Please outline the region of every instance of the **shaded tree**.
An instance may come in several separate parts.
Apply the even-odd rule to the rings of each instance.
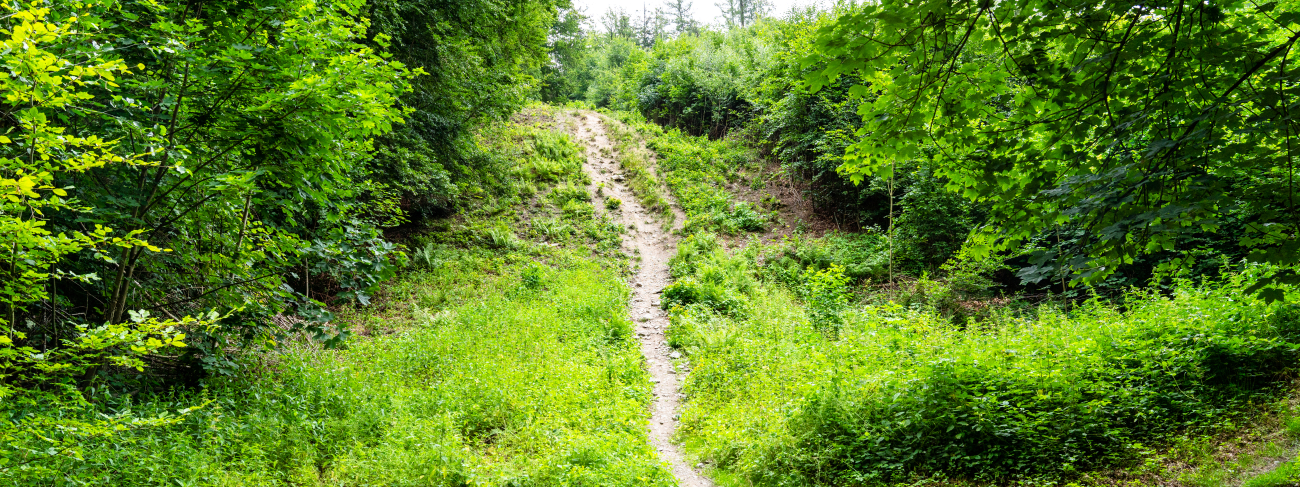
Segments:
[[[655,42],[666,36],[669,22],[662,9],[656,8],[652,11],[643,6],[640,19],[638,19],[636,27],[636,40],[639,45],[645,48],[650,48],[654,46]]]
[[[402,99],[403,105],[411,109],[407,122],[392,134],[377,140],[378,156],[370,166],[380,180],[401,189],[404,200],[417,217],[435,215],[454,210],[462,200],[462,190],[490,185],[493,171],[470,138],[473,127],[486,121],[502,119],[515,112],[536,89],[534,76],[548,60],[548,35],[560,9],[570,7],[568,0],[524,0],[509,3],[492,0],[377,0],[368,3],[372,36],[382,34],[391,37],[391,53],[406,66],[422,68],[427,74],[416,79],[413,91]]]
[[[540,67],[542,84],[540,94],[542,100],[549,103],[562,103],[576,96],[584,84],[582,78],[590,74],[584,68],[585,59],[588,55],[588,37],[583,27],[589,18],[580,8],[565,8],[558,11],[557,20],[552,24],[546,47],[550,58]]]

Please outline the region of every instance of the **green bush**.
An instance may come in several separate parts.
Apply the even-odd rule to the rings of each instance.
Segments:
[[[565,134],[552,131],[546,131],[538,130],[531,136],[532,154],[526,154],[529,160],[520,168],[527,173],[531,178],[548,182],[557,182],[570,180],[585,181],[585,176],[582,171],[583,158],[581,154],[581,149]]]
[[[715,462],[725,473],[756,485],[883,485],[920,475],[944,474],[1000,482],[1013,478],[1067,478],[1079,472],[1125,465],[1140,452],[1183,431],[1219,428],[1261,401],[1271,400],[1286,384],[1300,358],[1300,343],[1293,341],[1296,313],[1292,307],[1265,305],[1242,294],[1247,280],[1205,285],[1181,284],[1171,297],[1145,291],[1130,295],[1123,310],[1094,299],[1069,313],[1045,306],[1031,318],[1008,313],[994,314],[974,328],[958,325],[939,312],[894,304],[845,308],[831,285],[821,298],[815,286],[831,281],[835,271],[808,270],[801,300],[784,285],[760,283],[748,290],[744,315],[687,309],[673,314],[668,341],[689,351],[694,368],[685,385],[689,399],[681,417],[683,440],[694,452]],[[696,261],[694,278],[713,255],[688,245]],[[824,332],[833,315],[841,318],[837,335]]]
[[[562,210],[566,218],[575,219],[585,219],[594,216],[594,208],[591,203],[577,200],[570,200],[563,203]]]
[[[554,187],[548,196],[552,203],[558,206],[563,207],[571,202],[577,202],[584,203],[590,201],[590,196],[586,188],[581,185],[569,182],[565,182]]]
[[[842,314],[850,302],[849,278],[844,274],[843,266],[833,265],[828,268],[820,270],[810,268],[805,270],[802,293],[807,306],[809,319],[813,327],[834,337],[838,332],[843,323]]]

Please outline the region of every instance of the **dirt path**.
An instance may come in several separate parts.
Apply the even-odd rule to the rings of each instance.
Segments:
[[[662,459],[670,464],[679,487],[711,487],[713,483],[691,468],[679,447],[670,441],[678,425],[677,412],[680,397],[680,377],[673,364],[673,350],[667,345],[664,332],[668,324],[667,314],[660,308],[660,294],[670,279],[667,263],[675,253],[676,240],[653,214],[642,207],[625,182],[614,151],[615,144],[608,137],[604,123],[598,114],[583,111],[577,118],[576,133],[579,142],[585,145],[587,158],[584,168],[591,177],[593,195],[600,189],[596,204],[629,229],[623,244],[626,251],[640,260],[632,282],[633,292],[631,311],[648,369],[655,384],[651,419],[649,424],[650,440]],[[609,197],[617,198],[623,202],[617,210],[604,210],[604,200]],[[683,218],[680,214],[676,221],[679,226]]]

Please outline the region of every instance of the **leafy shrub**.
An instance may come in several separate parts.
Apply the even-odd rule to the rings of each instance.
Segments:
[[[843,323],[842,314],[849,304],[850,294],[848,286],[849,279],[844,273],[843,267],[836,265],[832,265],[828,268],[816,271],[812,268],[805,269],[804,280],[803,297],[807,305],[808,314],[813,327],[832,336],[837,336],[839,329]]]
[[[691,135],[721,138],[732,129],[743,125],[750,110],[750,102],[746,96],[753,77],[760,69],[755,68],[773,48],[770,39],[757,36],[752,29],[730,29],[724,32],[706,31],[696,35],[681,35],[654,48],[655,65],[648,70],[650,75],[641,77],[637,108],[650,119],[669,127],[678,128]]]
[[[442,265],[443,261],[439,259],[440,249],[437,243],[433,242],[428,242],[414,249],[410,254],[409,265],[417,269],[426,270],[432,270],[437,268]]]
[[[692,398],[683,414],[683,435],[723,468],[757,485],[875,485],[938,472],[1001,482],[1011,477],[1068,477],[1078,471],[1122,465],[1139,451],[1188,429],[1215,428],[1255,403],[1271,399],[1289,379],[1300,356],[1300,345],[1282,336],[1292,313],[1247,298],[1241,281],[1201,286],[1183,285],[1169,297],[1150,292],[1131,295],[1124,311],[1095,300],[1069,313],[1042,307],[1034,319],[999,314],[976,329],[963,329],[936,313],[888,304],[844,312],[838,340],[831,340],[813,327],[790,327],[788,319],[793,302],[759,286],[763,300],[750,299],[749,312],[726,332],[698,319],[690,325],[698,342],[721,332],[752,338],[728,341],[718,348],[702,348],[692,357],[695,367],[685,387]]]
[[[605,205],[606,209],[611,210],[616,210],[621,207],[622,201],[619,199],[614,197],[610,197],[605,200]]]
[[[677,252],[668,264],[671,277],[677,279],[694,274],[699,264],[710,260],[723,251],[722,244],[715,234],[707,233],[699,233],[687,237],[678,242]]]
[[[574,200],[570,200],[563,203],[562,210],[566,218],[577,219],[589,218],[594,215],[594,208],[589,202]]]
[[[937,278],[924,271],[916,279],[903,279],[898,281],[891,299],[904,306],[913,307],[923,307],[949,319],[956,325],[963,326],[972,320],[979,321],[989,318],[995,309],[988,305],[988,299],[993,297],[1001,285],[992,279],[995,272],[1010,269],[1001,256],[980,254],[973,251],[965,244],[957,254],[942,266]]]
[[[563,163],[545,158],[537,157],[528,162],[525,168],[532,178],[540,181],[557,182],[563,179],[568,172]]]
[[[715,210],[706,217],[711,221],[708,227],[716,228],[725,233],[732,234],[743,232],[758,232],[763,231],[768,220],[767,216],[756,211],[752,205],[742,202],[732,204],[730,209],[721,211]]]
[[[525,289],[536,290],[542,287],[544,279],[544,269],[540,266],[534,264],[527,267],[521,272],[520,277],[521,283]]]
[[[901,210],[895,222],[896,247],[902,260],[920,269],[932,269],[947,261],[959,251],[972,230],[983,221],[986,215],[983,206],[972,202],[959,194],[945,189],[943,181],[933,176],[929,167],[921,166],[906,177],[907,183],[897,201]]]
[[[665,288],[663,292],[663,305],[667,308],[682,306],[700,305],[719,312],[729,314],[742,312],[746,303],[746,298],[727,285],[727,275],[725,270],[712,266],[706,266],[700,277],[692,276],[677,281]]]
[[[95,325],[75,325],[73,333],[56,346],[40,350],[22,344],[25,334],[11,330],[0,337],[0,396],[5,399],[0,409],[6,420],[0,422],[0,437],[7,447],[0,455],[0,480],[37,480],[56,477],[59,471],[50,465],[81,457],[87,446],[100,441],[121,441],[123,437],[177,424],[186,420],[189,413],[208,405],[200,399],[170,411],[161,411],[140,415],[127,409],[111,414],[98,414],[93,395],[80,391],[81,383],[105,370],[144,372],[150,358],[164,356],[168,348],[185,348],[186,330],[211,329],[221,316],[213,312],[199,318],[165,321],[152,316],[146,311],[131,311],[129,323]],[[123,382],[141,385],[142,381],[129,376]]]
[[[328,240],[317,240],[301,251],[308,260],[308,269],[312,274],[331,277],[339,289],[334,297],[346,300],[355,300],[363,305],[369,304],[371,294],[381,282],[393,276],[396,272],[389,260],[402,257],[395,245],[383,239],[375,229],[366,227],[361,228],[349,226],[332,230]]]
[[[547,240],[553,240],[557,241],[562,240],[570,236],[574,233],[574,228],[568,223],[558,218],[541,218],[532,221],[532,228]]]
[[[534,132],[532,139],[533,152],[523,167],[532,178],[542,181],[557,182],[572,179],[582,180],[583,176],[581,167],[583,161],[580,148],[565,134],[552,131],[539,131]]]
[[[1010,269],[1001,256],[993,254],[981,254],[973,250],[969,244],[964,244],[940,269],[948,287],[963,298],[987,296],[991,291],[1000,285],[991,277],[996,272]]]
[[[575,143],[567,133],[555,131],[539,131],[534,137],[532,142],[537,155],[548,160],[563,164],[570,174],[581,172],[581,166],[584,159],[581,152],[581,148]]]
[[[489,247],[501,249],[514,249],[520,247],[522,243],[510,228],[506,226],[494,226],[485,230],[482,237],[483,244]]]

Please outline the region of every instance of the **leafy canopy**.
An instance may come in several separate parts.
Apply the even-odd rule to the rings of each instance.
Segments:
[[[814,91],[851,72],[862,79],[849,93],[860,102],[858,140],[847,149],[840,171],[857,182],[871,174],[889,176],[895,163],[930,159],[952,190],[992,204],[991,249],[1014,249],[1057,226],[1082,230],[1083,238],[1059,250],[1038,249],[1020,277],[1031,282],[1070,272],[1075,282],[1096,282],[1140,254],[1175,249],[1189,234],[1218,232],[1227,219],[1241,222],[1245,230],[1236,243],[1254,261],[1285,265],[1300,263],[1300,213],[1297,209],[1295,152],[1300,149],[1295,113],[1300,106],[1294,48],[1300,36],[1300,2],[1064,1],[1018,0],[939,2],[886,0],[859,7],[819,31],[817,53],[804,59],[806,66],[824,62],[826,66],[805,78]],[[1281,273],[1255,287],[1295,280],[1295,274]],[[1280,297],[1279,289],[1267,289],[1264,297]]]

